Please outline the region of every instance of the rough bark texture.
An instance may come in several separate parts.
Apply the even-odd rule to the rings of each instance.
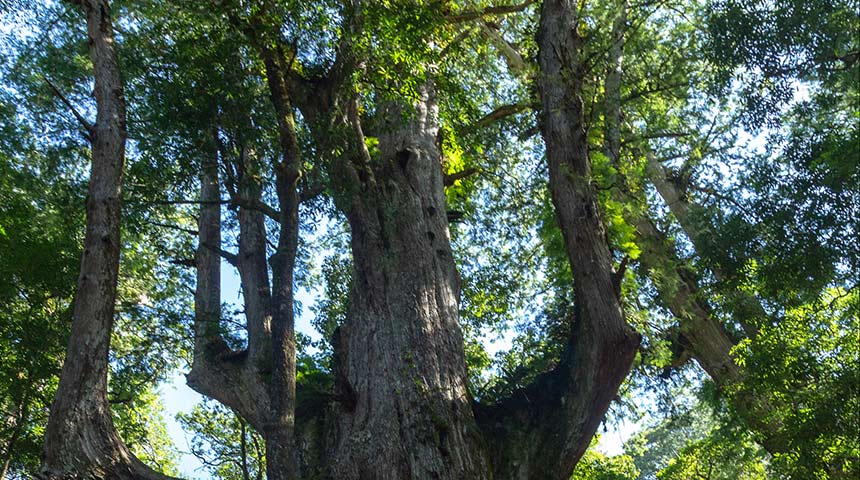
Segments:
[[[80,3],[86,15],[90,50],[95,79],[94,93],[97,105],[97,122],[89,131],[92,142],[92,162],[86,210],[87,215],[84,248],[74,305],[72,327],[67,353],[46,431],[41,476],[45,478],[167,478],[147,468],[124,445],[113,424],[107,398],[107,377],[109,344],[114,317],[120,250],[120,190],[125,151],[126,117],[122,83],[116,59],[109,5],[106,0],[85,0]]]
[[[551,372],[542,376],[532,385],[496,407],[482,409],[479,418],[491,436],[498,439],[493,449],[495,478],[567,479],[588,446],[609,405],[630,369],[640,338],[624,321],[619,298],[613,282],[612,258],[599,212],[596,191],[590,181],[590,167],[581,95],[582,87],[580,52],[582,41],[577,32],[576,5],[565,1],[544,1],[539,32],[540,90],[543,113],[543,132],[550,175],[550,189],[573,274],[576,308],[571,337],[559,365]]]
[[[296,383],[296,347],[294,325],[294,295],[293,290],[294,272],[298,243],[299,219],[298,215],[299,197],[297,190],[297,182],[300,176],[300,156],[292,105],[286,80],[288,74],[287,59],[284,51],[263,46],[260,50],[265,65],[271,97],[277,116],[281,154],[281,161],[275,165],[275,183],[280,209],[280,232],[276,251],[271,259],[273,291],[272,332],[272,374],[269,386],[271,410],[264,434],[266,442],[267,479],[274,480],[295,478],[298,473],[294,452],[294,438]]]
[[[219,194],[216,163],[204,164],[201,180],[203,205],[200,218],[198,260],[198,281],[196,301],[196,339],[194,363],[186,379],[192,388],[230,407],[250,423],[266,440],[268,478],[295,478],[295,457],[292,447],[292,407],[283,408],[290,397],[289,385],[275,385],[278,379],[294,384],[295,374],[292,329],[292,255],[288,250],[285,264],[276,256],[285,253],[279,250],[268,262],[266,256],[266,231],[263,213],[259,209],[243,206],[239,207],[239,249],[234,261],[241,279],[248,337],[247,348],[237,351],[230,350],[219,334],[220,310],[220,294],[216,283],[220,254],[216,257],[211,254],[220,251],[220,217],[216,200]],[[251,148],[245,148],[235,165],[237,189],[229,188],[240,205],[261,205],[260,162]],[[268,272],[270,262],[276,277],[273,283],[281,290],[273,295]],[[287,347],[274,348],[287,342]]]
[[[386,122],[379,137],[380,158],[371,160],[363,146],[356,110],[350,115],[361,154],[347,168],[352,172],[340,181],[340,203],[348,217],[352,232],[352,247],[355,269],[346,324],[340,328],[337,350],[340,411],[336,422],[337,444],[332,447],[331,476],[342,479],[458,479],[491,478],[488,461],[483,455],[467,389],[462,335],[458,322],[459,278],[453,260],[448,229],[439,150],[436,97],[432,85],[425,85],[413,110],[391,104],[384,106]]]
[[[306,79],[288,70],[283,44],[257,41],[278,120],[283,158],[276,170],[276,189],[281,199],[280,221],[289,223],[293,205],[290,200],[297,174],[290,161],[299,157],[292,124],[292,100],[300,108],[318,143],[316,152],[333,158],[329,171],[337,206],[346,214],[351,228],[354,270],[348,315],[334,339],[335,395],[321,398],[317,405],[297,405],[298,431],[293,441],[302,478],[374,479],[567,478],[588,444],[630,366],[639,338],[624,322],[612,279],[611,258],[597,210],[595,191],[585,179],[589,169],[580,100],[562,93],[569,85],[546,89],[547,134],[553,193],[575,274],[578,309],[572,335],[560,366],[495,408],[474,405],[467,391],[463,344],[458,315],[459,280],[451,252],[440,158],[436,97],[430,81],[419,89],[419,100],[388,100],[376,105],[374,126],[379,140],[379,155],[371,155],[366,146],[358,104],[349,80],[361,66],[354,61],[347,36],[336,61],[324,78]],[[242,237],[237,261],[240,271],[253,253],[258,220],[240,210]],[[560,24],[544,31],[546,50],[570,48],[568,35]],[[210,384],[210,395],[234,407],[258,428],[231,393]],[[353,1],[345,22],[347,31],[361,24],[360,8]],[[548,86],[560,80],[558,63],[549,64]],[[244,291],[265,283],[243,273]],[[544,13],[544,21],[551,25],[559,5],[553,4]],[[258,193],[247,191],[243,204],[259,202]],[[270,310],[272,330],[277,329],[276,311]],[[257,23],[242,31],[254,38]],[[554,105],[560,98],[564,102],[561,116]],[[278,297],[278,279],[273,279],[273,297]],[[279,268],[274,257],[270,262],[277,278]],[[279,243],[278,250],[288,252],[291,245]],[[574,60],[567,51],[564,61]]]

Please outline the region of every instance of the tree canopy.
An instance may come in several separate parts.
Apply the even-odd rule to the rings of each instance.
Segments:
[[[55,1],[3,1],[0,88],[0,478],[301,478],[850,479],[860,475],[860,7],[857,1],[727,0],[671,1],[295,0]],[[190,441],[184,445],[168,433],[162,385],[179,374],[206,400],[177,418]],[[609,431],[627,431],[623,444],[606,451]],[[203,470],[187,473],[180,466],[189,455],[197,457]]]

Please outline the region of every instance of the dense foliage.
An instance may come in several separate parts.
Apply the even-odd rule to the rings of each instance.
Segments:
[[[607,422],[637,422],[640,427],[613,457],[595,440],[572,474],[575,479],[849,479],[860,475],[860,7],[856,1],[775,1],[625,2],[581,2],[582,75],[589,158],[625,318],[644,337],[633,371],[611,406]],[[434,78],[439,102],[441,165],[453,253],[461,282],[460,315],[471,396],[478,405],[494,406],[559,365],[579,311],[562,233],[550,193],[540,123],[536,34],[540,2],[301,1],[114,1],[112,12],[129,107],[127,169],[123,180],[122,251],[116,324],[111,342],[109,398],[118,432],[134,454],[161,472],[178,475],[183,447],[168,435],[158,386],[192,363],[196,251],[206,248],[198,239],[200,175],[206,157],[219,160],[223,277],[230,277],[230,252],[239,247],[242,210],[237,192],[254,190],[266,235],[265,257],[279,253],[283,226],[275,217],[284,119],[269,89],[273,71],[260,52],[289,45],[289,74],[308,84],[338,69],[344,48],[356,66],[344,84],[357,97],[354,115],[366,123],[362,149],[377,162],[384,107],[394,98],[417,98],[427,79]],[[0,108],[0,457],[3,475],[21,479],[38,470],[45,426],[64,358],[83,241],[89,139],[75,117],[93,115],[91,67],[75,2],[3,2]],[[335,394],[339,327],[345,324],[356,270],[343,205],[352,201],[336,188],[340,129],[319,134],[324,118],[307,118],[296,106],[295,132],[301,156],[299,240],[294,283],[298,321],[296,424],[308,428]],[[264,478],[267,454],[261,434],[232,409],[209,398],[178,418],[191,437],[190,450],[213,479]],[[236,352],[249,342],[244,306],[223,292],[219,337]],[[705,325],[720,333],[719,343],[697,335]]]

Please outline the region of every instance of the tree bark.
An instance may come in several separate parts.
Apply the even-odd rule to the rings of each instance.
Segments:
[[[246,29],[265,65],[271,100],[277,116],[282,159],[274,164],[275,185],[279,206],[274,219],[279,222],[280,230],[275,253],[267,260],[266,255],[267,235],[264,214],[257,206],[262,204],[262,166],[253,149],[246,145],[236,167],[238,188],[234,195],[239,208],[239,252],[235,259],[241,280],[248,336],[247,351],[230,352],[218,338],[209,339],[209,356],[205,347],[195,352],[195,365],[188,379],[193,388],[231,407],[246,419],[263,437],[265,442],[267,479],[274,480],[298,478],[298,469],[294,445],[296,353],[294,325],[294,270],[297,251],[299,222],[298,209],[300,199],[297,189],[300,155],[287,82],[286,56],[278,47],[257,37],[261,25],[255,24]],[[219,238],[204,239],[200,228],[200,243],[220,242]],[[231,383],[243,385],[243,389],[237,392],[226,388]],[[213,199],[218,197],[217,190],[211,193]]]
[[[538,34],[543,131],[550,178],[550,190],[573,274],[576,310],[570,339],[559,365],[532,385],[497,407],[486,411],[482,422],[494,437],[505,439],[494,448],[494,465],[497,478],[568,478],[590,442],[609,405],[630,368],[640,339],[624,320],[619,297],[613,282],[612,258],[599,212],[596,191],[590,180],[591,170],[582,99],[583,75],[581,60],[582,39],[579,35],[575,3],[561,0],[548,0],[543,3]]]
[[[641,250],[639,260],[643,271],[650,275],[658,293],[660,301],[668,308],[679,322],[679,343],[699,364],[722,390],[743,382],[744,374],[731,355],[731,350],[736,344],[732,336],[703,297],[695,274],[676,254],[673,242],[647,218],[639,214],[627,218],[636,229],[637,243]],[[606,155],[615,166],[620,166],[621,132],[621,89],[623,45],[626,11],[625,1],[621,0],[621,7],[613,25],[613,43],[609,53],[610,70],[605,81],[605,104],[604,147]],[[699,225],[692,214],[692,207],[668,178],[664,168],[650,152],[646,159],[646,174],[697,250],[702,249],[702,236],[708,230]],[[759,432],[761,445],[771,453],[783,452],[787,444],[776,423],[767,420],[772,409],[768,401],[742,391],[733,396],[731,402],[740,415],[750,427]],[[757,299],[743,292],[737,292],[746,307],[739,321],[747,333],[754,335],[756,331],[755,322],[750,322],[751,318],[761,320],[767,316]],[[725,279],[725,274],[719,269],[713,273],[719,282]]]
[[[292,102],[287,84],[288,70],[285,51],[262,44],[259,49],[266,69],[270,95],[277,117],[281,156],[281,161],[275,165],[275,184],[280,210],[280,229],[276,251],[271,258],[273,292],[272,327],[272,374],[269,386],[271,410],[264,434],[266,442],[267,479],[274,480],[297,478],[298,471],[294,449],[295,408],[296,394],[296,353],[293,282],[298,243],[299,216],[298,212],[299,200],[297,185],[300,175],[300,152],[296,133]]]
[[[341,176],[337,186],[340,207],[346,212],[352,231],[352,249],[355,269],[347,319],[339,331],[339,341],[336,345],[339,407],[330,476],[342,479],[465,479],[492,478],[473,417],[468,389],[462,335],[458,322],[459,277],[453,262],[447,219],[439,148],[436,142],[438,131],[438,111],[433,85],[428,83],[420,87],[420,99],[413,105],[382,104],[384,127],[379,139],[380,157],[372,160],[365,149],[355,104],[350,108],[355,156],[342,167],[350,173]]]
[[[575,309],[570,338],[559,364],[554,370],[541,376],[531,385],[495,407],[479,409],[479,419],[489,437],[498,440],[492,445],[495,478],[567,479],[586,450],[620,385],[629,371],[639,343],[639,337],[624,320],[620,300],[613,281],[612,258],[599,212],[596,191],[590,180],[591,170],[581,94],[583,85],[581,58],[582,39],[577,30],[576,6],[566,1],[548,0],[543,3],[538,34],[543,133],[549,170],[552,198],[574,279]]]
[[[705,251],[706,247],[705,242],[709,234],[713,235],[708,226],[702,224],[700,220],[696,218],[694,213],[695,207],[682,194],[677,186],[669,179],[665,169],[653,154],[647,153],[646,158],[646,172],[649,179],[656,188],[658,192],[697,252]],[[750,293],[739,290],[728,291],[736,306],[733,311],[735,320],[740,324],[746,334],[751,337],[755,337],[759,326],[770,318],[758,299]],[[718,282],[725,282],[728,276],[724,270],[718,267],[713,269],[713,273]]]
[[[126,116],[122,82],[116,58],[109,4],[106,0],[82,0],[80,4],[86,16],[90,54],[94,68],[97,121],[89,133],[92,140],[92,162],[86,210],[86,234],[77,291],[74,304],[72,328],[67,353],[46,431],[41,478],[112,478],[123,479],[168,478],[147,468],[124,445],[113,424],[107,398],[108,357],[116,297],[120,249],[120,192],[126,140]]]
[[[773,399],[742,389],[733,392],[733,387],[742,386],[746,376],[730,354],[736,343],[712,309],[702,297],[695,275],[687,269],[676,255],[670,240],[647,219],[641,218],[635,222],[638,236],[637,242],[642,250],[640,263],[644,271],[652,275],[660,300],[678,320],[680,331],[679,341],[682,347],[687,350],[719,388],[728,394],[729,402],[746,424],[757,433],[757,442],[770,453],[774,454],[787,451],[790,441],[781,430],[780,421],[771,417],[774,410]]]

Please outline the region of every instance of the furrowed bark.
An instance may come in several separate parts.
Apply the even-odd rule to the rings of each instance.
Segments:
[[[611,401],[629,370],[639,344],[639,337],[624,320],[619,297],[613,283],[612,259],[599,211],[596,190],[590,180],[591,172],[588,143],[581,95],[583,78],[581,59],[582,39],[579,35],[575,1],[554,0],[545,2],[542,8],[539,38],[541,76],[540,87],[544,118],[543,133],[547,151],[552,196],[572,270],[577,311],[568,351],[560,366],[564,372],[569,394],[562,398],[558,422],[566,426],[559,443],[544,441],[546,450],[556,450],[559,455],[558,466],[546,473],[556,478],[566,478],[588,446]]]
[[[352,230],[352,248],[355,268],[346,323],[340,328],[336,348],[338,397],[342,400],[336,421],[337,440],[332,453],[331,477],[343,479],[458,479],[491,478],[489,463],[482,453],[480,436],[475,426],[467,388],[462,334],[458,322],[459,277],[454,265],[446,216],[440,155],[436,142],[438,131],[438,113],[434,89],[430,84],[420,87],[420,100],[414,105],[384,105],[384,132],[379,136],[380,158],[371,160],[364,146],[356,108],[349,114],[353,131],[353,157],[342,162],[343,172],[336,184],[339,207],[346,213]]]
[[[613,284],[612,258],[600,217],[596,191],[590,180],[591,175],[581,95],[583,78],[580,53],[582,42],[577,30],[576,6],[568,1],[548,0],[543,3],[539,32],[540,90],[543,113],[543,133],[550,176],[550,189],[573,275],[576,307],[570,339],[559,365],[552,371],[538,378],[536,382],[495,407],[481,409],[481,422],[493,439],[504,439],[496,444],[493,452],[495,478],[567,479],[587,448],[621,383],[629,371],[639,343],[639,337],[624,320],[618,295]]]
[[[168,478],[151,470],[135,457],[122,442],[113,424],[107,397],[108,356],[115,309],[120,250],[120,192],[126,140],[126,116],[123,87],[115,52],[109,4],[106,0],[83,0],[79,3],[86,15],[90,54],[94,72],[97,121],[89,133],[92,140],[92,162],[86,210],[87,219],[83,254],[74,305],[71,334],[64,364],[45,435],[41,478],[105,478],[128,479]]]

